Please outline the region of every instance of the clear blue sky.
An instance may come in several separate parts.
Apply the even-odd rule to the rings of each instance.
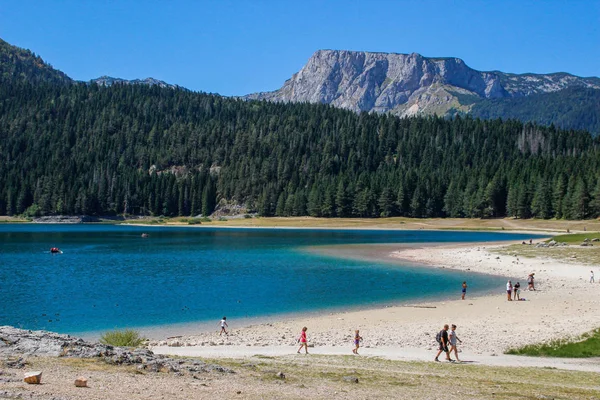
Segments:
[[[0,38],[12,44],[29,49],[74,79],[87,80],[105,75],[130,79],[152,77],[199,91],[236,95],[277,89],[288,78],[302,67],[313,52],[319,49],[339,49],[407,53],[416,52],[426,56],[450,56],[462,58],[471,68],[519,73],[567,72],[582,76],[600,76],[600,0],[553,0],[409,1],[316,1],[308,0],[292,1],[228,0],[194,1],[71,0],[55,1],[1,0],[0,5]]]

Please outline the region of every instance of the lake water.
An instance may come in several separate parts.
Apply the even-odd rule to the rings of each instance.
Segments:
[[[331,257],[303,250],[308,246],[386,243],[413,243],[528,240],[532,235],[479,232],[352,230],[237,229],[148,227],[97,225],[0,224],[0,325],[11,325],[28,329],[44,329],[65,333],[77,333],[129,327],[143,327],[217,321],[225,314],[229,319],[274,316],[280,314],[366,307],[458,294],[463,280],[469,280],[470,292],[498,289],[498,279],[490,276],[431,268]],[[59,247],[64,254],[49,254],[50,247]],[[143,232],[149,233],[148,239],[140,237]]]

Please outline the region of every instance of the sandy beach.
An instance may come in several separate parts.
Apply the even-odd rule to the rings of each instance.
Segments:
[[[504,351],[510,348],[552,339],[574,337],[600,326],[600,284],[589,284],[590,267],[573,262],[566,263],[543,257],[529,258],[496,254],[496,250],[509,244],[503,243],[456,244],[417,248],[395,248],[391,245],[372,247],[365,256],[393,262],[409,261],[429,267],[459,269],[499,276],[497,294],[473,296],[468,290],[465,301],[460,299],[461,287],[456,288],[456,300],[447,300],[304,317],[285,318],[268,323],[242,327],[230,320],[230,336],[218,336],[218,330],[151,342],[151,349],[158,353],[194,356],[234,358],[247,357],[258,354],[269,355],[296,354],[297,338],[302,327],[308,326],[309,352],[317,354],[351,354],[354,330],[359,329],[364,340],[360,352],[362,356],[377,356],[391,359],[432,361],[436,350],[435,334],[445,323],[457,325],[458,337],[464,342],[459,347],[461,360],[490,365],[549,366],[560,368],[600,372],[598,362],[529,358],[503,355]],[[522,296],[526,301],[506,301],[506,279],[501,277],[521,277]],[[533,272],[536,278],[536,291],[527,291],[526,275]]]

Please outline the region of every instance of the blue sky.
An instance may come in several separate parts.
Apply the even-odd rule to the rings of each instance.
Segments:
[[[1,0],[0,5],[0,38],[12,44],[32,50],[46,61],[75,79],[86,80],[105,75],[130,79],[152,77],[199,91],[236,95],[277,89],[319,49],[338,49],[407,53],[416,52],[430,57],[451,56],[462,58],[471,68],[519,73],[569,72],[581,76],[600,76],[600,0],[528,1],[495,0],[483,1],[351,1],[262,1],[258,0],[236,1],[153,1],[101,0],[53,1]]]

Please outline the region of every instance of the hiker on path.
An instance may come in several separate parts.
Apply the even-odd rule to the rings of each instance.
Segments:
[[[448,324],[445,324],[443,329],[437,334],[436,339],[439,344],[439,349],[436,355],[434,360],[437,362],[441,361],[438,358],[441,353],[444,352],[446,353],[446,360],[450,361],[454,361],[450,357],[448,346],[449,343],[448,338],[448,331],[449,327]]]

